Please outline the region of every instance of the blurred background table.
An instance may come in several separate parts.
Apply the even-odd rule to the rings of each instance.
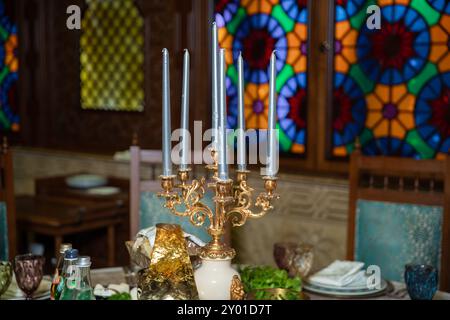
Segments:
[[[71,242],[75,248],[79,249],[81,255],[90,255],[93,260],[93,265],[98,267],[115,266],[127,263],[128,257],[124,243],[129,237],[129,207],[128,180],[111,177],[107,177],[107,187],[118,187],[119,192],[109,195],[98,195],[89,193],[87,189],[77,189],[69,187],[65,181],[69,175],[35,180],[35,196],[20,196],[16,197],[17,209],[17,220],[20,239],[19,246],[22,252],[28,251],[28,245],[33,242],[45,243],[45,256],[50,259],[57,255],[60,244],[64,242]],[[47,239],[36,239],[43,236]],[[52,239],[52,243],[48,241],[48,237]]]
[[[40,178],[35,180],[35,192],[36,196],[46,196],[55,197],[63,199],[77,199],[89,202],[98,202],[96,201],[104,202],[111,201],[124,202],[122,203],[128,202],[129,194],[129,180],[127,179],[112,177],[106,177],[107,181],[106,185],[109,187],[116,187],[120,189],[119,193],[108,195],[97,195],[89,193],[87,189],[78,189],[70,187],[66,184],[66,179],[73,176],[84,175],[87,173],[74,173],[72,174],[54,177]]]

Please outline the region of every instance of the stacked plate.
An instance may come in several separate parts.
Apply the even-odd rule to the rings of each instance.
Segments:
[[[310,292],[322,295],[343,298],[352,298],[371,297],[381,295],[387,290],[389,283],[382,279],[378,279],[379,285],[373,285],[372,283],[374,279],[368,278],[372,275],[368,275],[364,269],[364,263],[352,261],[343,261],[337,260],[325,268],[314,274],[304,281],[303,286],[304,289]]]
[[[107,186],[108,181],[105,177],[97,175],[89,174],[79,174],[81,175],[76,175],[66,178],[66,183],[69,187],[82,190],[86,192],[86,193],[90,195],[101,196],[107,196],[117,194],[120,192],[120,188],[112,186]]]
[[[101,196],[105,196],[117,194],[120,192],[120,188],[111,186],[106,186],[104,187],[97,187],[88,189],[86,192],[91,195]]]
[[[107,178],[106,178],[102,176],[89,174],[79,174],[81,175],[76,175],[66,178],[66,184],[71,187],[73,188],[82,189],[87,189],[91,188],[102,187],[106,185],[107,183]]]
[[[362,298],[378,296],[383,295],[387,290],[389,285],[388,282],[381,278],[381,282],[379,288],[370,288],[365,284],[350,284],[344,287],[332,286],[334,285],[315,284],[311,283],[306,280],[303,284],[303,288],[307,291],[321,295],[334,297],[339,298]]]

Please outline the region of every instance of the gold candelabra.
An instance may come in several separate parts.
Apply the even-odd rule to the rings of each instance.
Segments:
[[[188,217],[193,225],[200,227],[204,226],[206,221],[210,221],[207,231],[213,239],[200,250],[200,257],[207,259],[232,259],[235,255],[235,250],[228,246],[222,239],[225,232],[225,228],[227,221],[234,227],[243,226],[249,218],[260,218],[273,209],[272,201],[280,197],[275,192],[277,185],[277,177],[263,176],[265,192],[260,193],[254,202],[252,198],[254,189],[248,185],[247,178],[250,171],[246,170],[236,170],[236,180],[219,180],[218,175],[218,167],[217,152],[212,149],[211,153],[214,164],[207,165],[206,169],[212,174],[212,181],[208,184],[205,177],[194,179],[189,183],[190,169],[178,170],[177,176],[161,176],[161,184],[163,191],[157,194],[166,200],[164,206],[174,214],[181,217]],[[215,203],[215,208],[211,208],[201,202],[207,188],[214,190],[215,195],[213,199]],[[182,212],[176,208],[181,204],[187,208]],[[253,203],[257,211],[251,209]],[[174,190],[180,188],[180,192]]]

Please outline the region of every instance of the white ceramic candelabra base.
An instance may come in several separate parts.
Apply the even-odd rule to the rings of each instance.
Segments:
[[[231,259],[224,260],[206,259],[202,259],[202,264],[200,268],[195,271],[194,275],[200,300],[230,300],[230,289],[232,281],[234,275],[240,275],[237,271],[231,267]]]

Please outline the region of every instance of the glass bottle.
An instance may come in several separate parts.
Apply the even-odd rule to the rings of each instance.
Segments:
[[[72,249],[72,244],[68,243],[65,243],[60,246],[59,250],[59,254],[54,274],[53,273],[52,283],[50,291],[50,299],[53,300],[59,300],[60,295],[61,291],[58,291],[57,288],[59,284],[61,279],[62,269],[63,268],[65,252],[68,250]]]
[[[78,256],[78,250],[74,249],[71,249],[65,252],[64,264],[61,279],[57,289],[61,291],[59,300],[74,300],[74,292],[75,292],[78,275],[78,268],[77,264]]]
[[[77,263],[79,271],[79,280],[77,283],[75,294],[75,300],[96,300],[94,295],[93,290],[91,283],[90,271],[91,261],[90,256],[80,256]]]

